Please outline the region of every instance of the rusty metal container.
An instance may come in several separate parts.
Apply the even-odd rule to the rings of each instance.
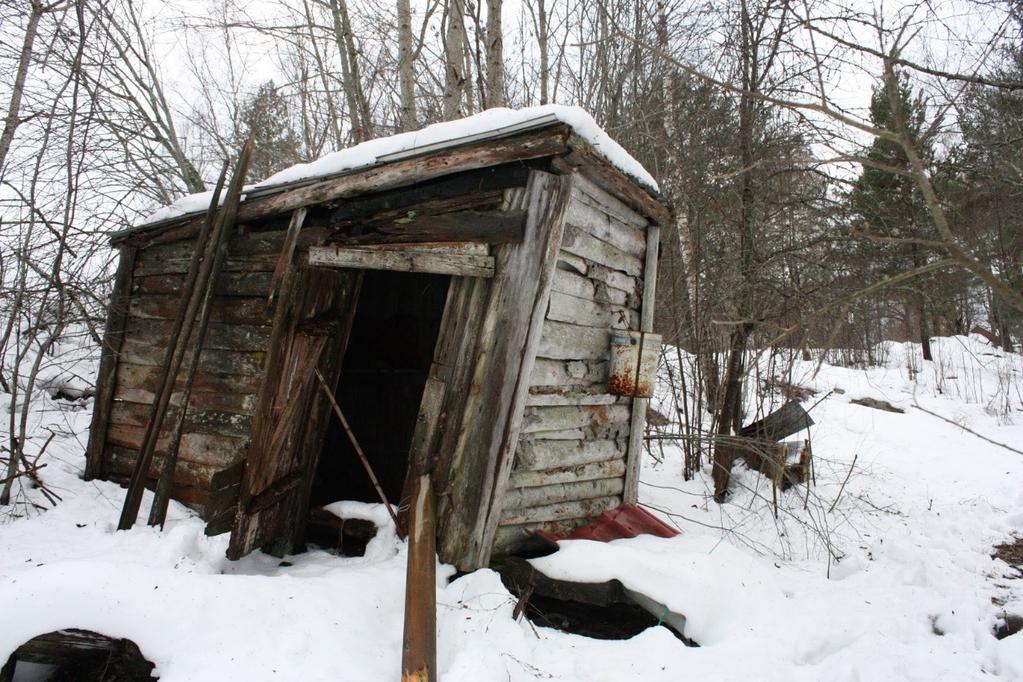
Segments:
[[[661,344],[661,336],[653,333],[634,331],[613,331],[611,335],[611,343],[609,369],[609,393],[614,395],[647,398],[652,396]]]

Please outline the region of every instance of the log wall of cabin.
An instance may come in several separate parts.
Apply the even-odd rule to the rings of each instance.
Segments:
[[[512,551],[536,529],[565,533],[623,502],[633,399],[607,393],[610,335],[613,330],[639,330],[648,221],[619,200],[576,175],[548,309],[533,371],[515,459],[504,500],[493,553]]]
[[[283,242],[285,222],[256,231],[241,230],[230,240],[226,261],[215,286],[211,320],[191,394],[173,482],[172,497],[202,511],[209,496],[212,476],[244,459],[268,350],[273,309],[268,300],[273,274]],[[122,483],[129,480],[150,415],[150,410],[180,299],[181,289],[196,242],[192,239],[137,247],[131,280],[124,342],[120,349],[100,476]],[[177,392],[184,377],[181,371],[164,425],[164,435],[180,407],[182,396]],[[150,487],[162,465],[167,438],[160,438],[150,470]],[[301,242],[321,239],[320,230],[302,230]]]

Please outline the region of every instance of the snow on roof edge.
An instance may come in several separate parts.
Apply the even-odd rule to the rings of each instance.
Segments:
[[[252,185],[246,185],[242,192],[251,192],[319,178],[389,162],[399,158],[441,149],[461,139],[488,134],[509,135],[546,124],[560,122],[569,126],[612,165],[638,183],[655,192],[659,192],[658,184],[645,168],[605,132],[586,111],[579,107],[563,105],[545,105],[518,109],[494,108],[466,118],[433,124],[419,130],[370,140],[349,148],[327,154],[311,162],[294,165]],[[213,192],[202,192],[185,196],[166,206],[161,207],[135,226],[146,226],[207,210]]]

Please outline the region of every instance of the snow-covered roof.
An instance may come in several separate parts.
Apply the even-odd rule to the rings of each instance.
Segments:
[[[371,140],[352,147],[328,154],[312,162],[294,165],[243,189],[246,194],[336,175],[349,171],[386,163],[482,139],[502,137],[559,123],[566,124],[609,162],[639,184],[655,192],[659,191],[657,183],[644,167],[598,126],[592,117],[580,107],[560,105],[546,105],[519,109],[494,108],[466,118],[434,124],[419,130]],[[206,210],[211,199],[211,191],[186,196],[153,212],[139,225],[147,225]]]

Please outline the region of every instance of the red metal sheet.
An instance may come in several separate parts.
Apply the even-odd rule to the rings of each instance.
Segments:
[[[667,538],[679,535],[679,531],[665,523],[645,510],[633,504],[624,504],[603,514],[590,524],[576,529],[567,536],[555,536],[541,531],[536,534],[553,541],[563,539],[585,539],[603,542],[646,534]]]

